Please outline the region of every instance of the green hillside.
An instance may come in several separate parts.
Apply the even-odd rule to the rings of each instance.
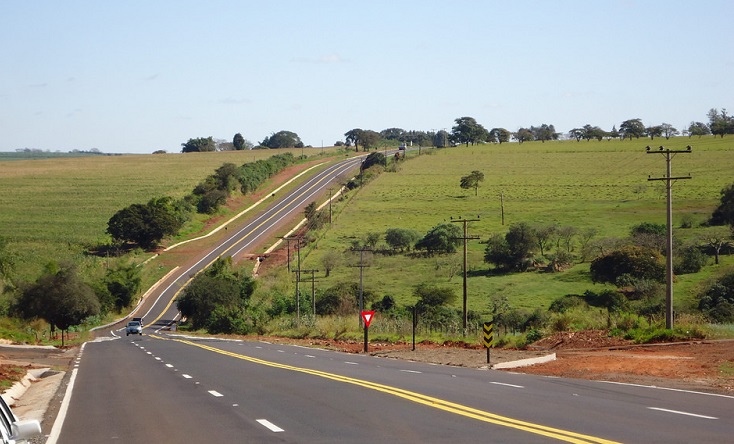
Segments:
[[[348,197],[334,206],[337,216],[331,227],[318,234],[319,240],[304,256],[303,268],[322,269],[321,259],[329,250],[346,251],[354,240],[362,239],[371,232],[384,234],[387,228],[411,228],[423,235],[434,226],[460,218],[480,220],[468,223],[468,234],[479,238],[468,242],[468,308],[479,313],[486,312],[489,296],[506,296],[514,308],[546,308],[553,299],[568,294],[580,294],[587,290],[599,291],[604,287],[590,283],[588,263],[580,263],[569,270],[557,273],[531,272],[500,275],[489,273],[489,265],[483,262],[485,243],[493,233],[505,233],[510,224],[522,222],[543,225],[573,226],[581,231],[592,228],[598,231],[596,238],[628,236],[631,226],[644,222],[665,224],[666,193],[664,181],[648,181],[648,176],[663,177],[666,171],[666,158],[658,153],[646,153],[646,145],[686,150],[686,145],[692,145],[692,152],[675,155],[672,164],[673,177],[691,175],[693,179],[675,181],[673,189],[674,224],[676,239],[692,241],[706,229],[701,227],[719,201],[719,191],[734,180],[734,145],[730,139],[708,137],[700,139],[583,141],[534,142],[467,146],[409,153],[409,160],[400,164],[398,172],[386,172],[363,188],[349,193]],[[404,254],[373,254],[369,267],[363,269],[364,288],[378,296],[391,295],[401,306],[415,303],[414,286],[423,282],[453,288],[458,296],[462,294],[461,252],[454,255],[419,258]],[[685,309],[691,304],[699,282],[716,270],[711,266],[697,276],[685,275],[677,283],[676,309]],[[328,278],[320,278],[318,285],[323,289],[342,281],[359,281],[359,269],[351,258],[335,269]],[[486,175],[475,197],[474,190],[460,189],[460,178],[475,169]],[[694,221],[692,229],[678,229],[683,217]],[[504,226],[501,217],[502,200],[504,204]],[[386,249],[383,239],[376,249]],[[732,264],[731,258],[725,258],[724,263]]]

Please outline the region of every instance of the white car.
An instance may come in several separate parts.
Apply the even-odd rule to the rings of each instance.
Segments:
[[[129,321],[126,327],[126,335],[135,334],[142,335],[142,328],[143,330],[142,324],[138,321]]]
[[[19,421],[5,401],[1,396],[0,399],[0,442],[4,444],[17,444],[26,443],[28,439],[41,435],[42,431],[38,420],[29,420]]]

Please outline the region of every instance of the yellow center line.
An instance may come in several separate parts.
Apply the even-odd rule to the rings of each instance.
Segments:
[[[544,436],[567,442],[579,444],[597,443],[606,444],[620,444],[614,441],[515,419],[495,414],[456,403],[399,388],[382,384],[321,371],[272,362],[198,343],[186,340],[151,336],[153,338],[173,341],[254,363],[276,368],[308,374],[332,380],[359,386],[395,396],[420,404],[477,420]]]

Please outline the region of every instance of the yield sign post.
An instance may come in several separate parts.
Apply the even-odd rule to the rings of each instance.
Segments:
[[[367,353],[368,351],[368,328],[374,315],[375,311],[362,311],[361,316],[364,323],[364,352]]]

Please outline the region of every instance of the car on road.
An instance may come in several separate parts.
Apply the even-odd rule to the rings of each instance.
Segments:
[[[143,330],[142,324],[138,321],[129,321],[126,327],[126,335],[135,334],[143,335],[142,334],[142,328]]]
[[[25,420],[21,421],[17,418],[3,398],[0,396],[0,442],[3,444],[18,444],[25,443],[30,439],[40,435],[42,432],[40,424],[38,420]]]

